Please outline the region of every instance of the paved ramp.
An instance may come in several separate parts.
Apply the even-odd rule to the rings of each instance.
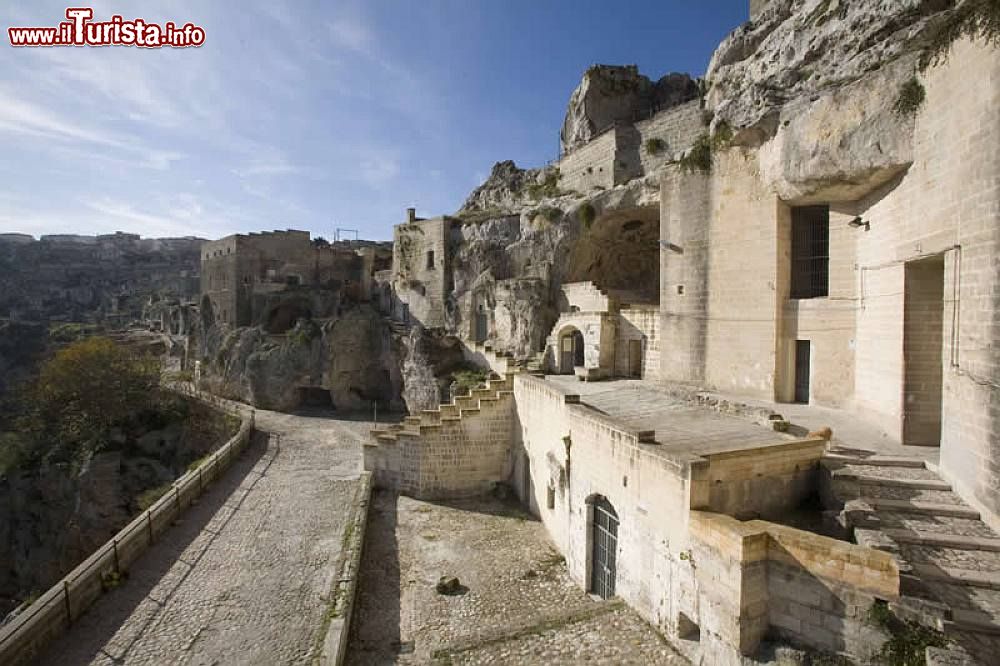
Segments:
[[[257,410],[257,429],[271,434],[260,436],[234,465],[132,569],[125,584],[101,598],[38,662],[45,665],[72,666],[87,664],[282,664],[307,663],[317,642],[341,550],[343,534],[359,484],[362,436],[371,424],[359,421],[333,420],[332,412],[295,416]]]

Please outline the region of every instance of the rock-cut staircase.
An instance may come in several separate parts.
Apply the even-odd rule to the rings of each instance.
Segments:
[[[834,449],[824,457],[823,464],[829,473],[830,489],[835,498],[844,503],[843,518],[858,543],[892,553],[900,564],[902,602],[912,601],[916,607],[936,608],[941,610],[940,625],[958,646],[984,663],[998,663],[1000,652],[1000,536],[981,520],[979,512],[967,504],[921,459],[872,455]]]

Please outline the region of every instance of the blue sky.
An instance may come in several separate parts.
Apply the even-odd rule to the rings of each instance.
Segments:
[[[152,236],[198,235],[206,237],[277,228],[298,228],[331,238],[336,227],[358,229],[362,238],[386,239],[411,205],[423,216],[453,212],[498,160],[513,159],[521,166],[536,166],[557,156],[559,129],[570,93],[591,63],[636,64],[653,79],[673,70],[701,75],[720,39],[747,18],[747,0],[652,0],[639,2],[515,0],[310,1],[218,0],[107,1],[69,4],[94,7],[96,21],[118,14],[154,22],[196,23],[206,28],[207,42],[201,48],[151,50],[126,47],[11,48],[6,38],[7,26],[57,26],[68,4],[37,0],[0,9],[4,29],[0,63],[0,232],[97,234],[121,230]]]

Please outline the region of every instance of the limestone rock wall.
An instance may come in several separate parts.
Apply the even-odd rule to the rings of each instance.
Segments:
[[[788,102],[828,93],[922,47],[925,27],[953,5],[950,0],[867,0],[848,2],[844,0],[772,0],[758,9],[755,18],[730,34],[715,51],[706,74],[707,89],[706,104],[718,120],[741,132],[759,131],[762,139],[773,134],[781,108]]]

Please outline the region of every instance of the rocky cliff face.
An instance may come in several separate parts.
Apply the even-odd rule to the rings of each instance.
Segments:
[[[0,316],[13,315],[20,319],[84,321],[99,319],[126,324],[141,317],[143,306],[154,293],[184,298],[197,295],[201,240],[194,238],[164,239],[143,239],[133,234],[119,234],[97,236],[45,236],[38,240],[18,234],[0,234]]]
[[[786,201],[854,199],[883,183],[907,167],[912,160],[912,121],[893,109],[903,84],[916,75],[918,55],[928,43],[928,33],[953,10],[953,0],[869,0],[851,3],[845,0],[771,0],[753,21],[738,28],[722,42],[714,54],[707,73],[706,109],[714,113],[713,128],[729,127],[737,144],[759,147],[764,180]]]
[[[706,103],[719,120],[740,131],[757,129],[764,137],[774,133],[781,108],[788,103],[822,94],[850,83],[924,46],[926,26],[955,4],[952,0],[869,0],[849,2],[845,0],[771,0],[756,19],[741,26],[728,36],[715,51],[708,68]]]
[[[562,152],[566,153],[590,140],[616,122],[633,122],[650,114],[697,98],[699,94],[699,84],[686,74],[671,73],[654,82],[639,73],[636,66],[595,65],[586,71],[581,82],[571,96],[560,135]]]
[[[205,334],[202,348],[203,374],[207,387],[219,393],[268,409],[289,410],[306,404],[327,402],[335,408],[347,410],[370,409],[373,401],[377,401],[382,409],[400,409],[400,347],[381,317],[368,305],[347,308],[342,316],[322,321],[300,319],[286,335],[271,335],[262,327],[247,327],[232,329],[215,325]]]

